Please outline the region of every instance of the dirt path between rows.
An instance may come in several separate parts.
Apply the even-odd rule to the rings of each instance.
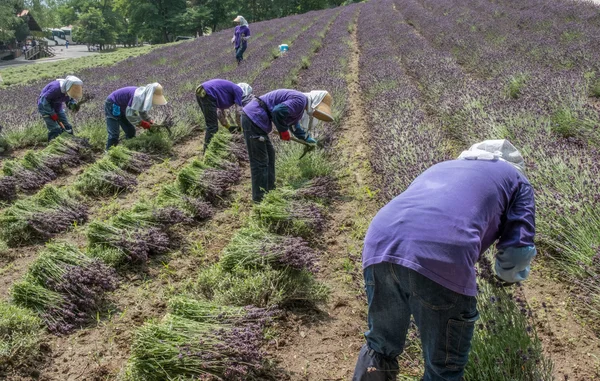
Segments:
[[[349,107],[338,134],[341,138],[333,148],[340,164],[341,184],[341,196],[333,203],[329,227],[322,239],[327,248],[323,255],[318,278],[331,288],[331,296],[328,303],[316,311],[298,311],[289,313],[284,335],[282,334],[275,354],[281,362],[280,366],[290,372],[292,380],[350,380],[359,350],[364,341],[363,334],[366,327],[366,301],[362,290],[361,251],[364,232],[377,207],[369,188],[373,183],[368,167],[367,124],[358,81],[360,55],[355,28],[352,37],[352,50],[349,65]]]

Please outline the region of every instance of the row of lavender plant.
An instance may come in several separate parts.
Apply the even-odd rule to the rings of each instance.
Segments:
[[[359,16],[358,27],[358,41],[361,52],[359,66],[359,81],[370,131],[369,144],[372,149],[371,165],[374,171],[382,180],[377,184],[383,201],[388,200],[403,191],[418,174],[433,164],[447,158],[447,144],[439,128],[433,124],[426,112],[422,94],[400,64],[401,56],[397,49],[397,37],[391,28],[396,22],[390,1],[380,1],[367,4]]]
[[[462,122],[472,123],[473,113],[471,109],[479,107],[476,103],[481,95],[480,83],[466,74],[447,53],[436,50],[407,23],[397,21],[402,19],[403,4],[384,1],[372,4],[372,13],[365,13],[364,18],[369,17],[386,25],[386,29],[369,28],[361,32],[360,26],[369,25],[369,21],[359,23],[359,38],[363,57],[375,56],[378,60],[372,65],[361,64],[361,78],[385,74],[386,80],[395,79],[389,87],[396,91],[400,88],[411,90],[412,96],[391,96],[392,100],[405,105],[400,107],[390,107],[397,112],[391,115],[384,110],[389,106],[389,99],[382,100],[379,91],[375,100],[370,100],[373,124],[385,126],[399,121],[398,128],[391,134],[371,145],[373,150],[388,152],[384,155],[374,155],[374,168],[384,165],[378,162],[389,162],[390,156],[402,156],[402,162],[393,164],[388,171],[396,171],[395,176],[384,176],[382,197],[387,201],[402,191],[418,174],[431,165],[448,158],[449,151],[454,154],[479,137],[489,133],[484,126],[457,123],[456,117],[465,118]],[[465,378],[470,380],[551,379],[551,369],[543,359],[540,343],[534,332],[530,333],[525,327],[530,327],[527,314],[521,313],[514,298],[506,296],[503,291],[484,282],[481,287],[479,299],[482,312],[481,328],[496,321],[503,322],[493,328],[513,332],[509,343],[504,343],[531,355],[526,359],[485,344],[491,335],[483,328],[477,331],[472,358]],[[485,368],[483,372],[476,373],[477,364],[495,358],[507,364],[501,371]],[[502,294],[505,306],[513,306],[505,312],[482,302]],[[361,86],[367,95],[376,82],[381,86],[381,80],[361,81]],[[381,54],[370,45],[374,40],[381,41]],[[402,137],[407,129],[414,135],[410,140]],[[415,361],[414,354],[409,352],[403,360]],[[500,313],[506,313],[507,319],[496,319]],[[417,336],[412,336],[412,343],[407,347],[414,347]],[[413,107],[405,107],[410,98]],[[373,133],[376,138],[380,132],[374,129]],[[387,59],[389,66],[381,63]],[[420,116],[416,124],[414,116]],[[426,130],[428,135],[419,135]]]
[[[546,254],[557,260],[560,267],[568,274],[575,277],[569,281],[575,284],[575,301],[579,311],[597,321],[600,290],[599,275],[600,242],[598,238],[598,201],[600,197],[597,190],[600,158],[597,146],[598,140],[590,129],[598,123],[597,112],[590,110],[588,95],[589,66],[583,63],[562,69],[552,69],[514,54],[510,49],[516,50],[512,45],[505,45],[494,61],[504,65],[505,70],[486,81],[488,96],[483,112],[488,118],[478,118],[477,123],[490,122],[505,129],[506,134],[525,154],[529,166],[528,175],[537,190],[539,241],[547,246]],[[483,66],[489,57],[477,52],[493,50],[484,46],[489,43],[476,34],[467,34],[464,25],[442,22],[439,12],[429,16],[425,10],[413,6],[410,18],[418,25],[436,25],[436,36],[445,35],[463,35],[467,41],[466,46],[473,47],[463,53],[478,58],[475,62],[476,66]],[[501,23],[489,23],[489,16],[480,16],[472,11],[469,18],[477,28],[501,35],[509,35],[514,44],[527,45],[528,34],[515,27],[506,30]],[[462,6],[454,2],[444,2],[444,8],[433,8],[436,12]],[[458,44],[450,38],[439,46],[447,50]],[[423,27],[424,34],[431,33],[430,28]],[[518,77],[518,73],[526,73],[526,77]],[[552,48],[541,44],[540,48]],[[482,4],[481,13],[486,13]],[[514,76],[508,80],[507,75]]]

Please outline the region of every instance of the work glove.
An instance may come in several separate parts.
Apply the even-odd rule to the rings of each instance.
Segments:
[[[72,99],[67,103],[67,107],[70,111],[74,112],[78,112],[80,108],[79,104],[73,99]]]
[[[66,127],[65,125],[64,131],[69,134],[73,135],[73,129],[70,127]]]
[[[57,122],[59,119],[58,114],[54,113],[56,114],[51,114],[50,117],[53,121]]]
[[[142,122],[141,120],[140,126],[144,129],[150,129],[150,128],[152,124],[152,122],[151,121],[147,121],[143,120]]]
[[[281,140],[288,141],[290,140],[290,135],[289,131],[283,131],[285,132],[281,132],[280,135]]]

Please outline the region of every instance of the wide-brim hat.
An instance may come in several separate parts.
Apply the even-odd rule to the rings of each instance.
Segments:
[[[153,95],[152,104],[155,105],[166,105],[167,101],[163,93],[163,87],[159,84],[155,89]]]
[[[81,99],[83,95],[83,92],[82,85],[78,84],[73,84],[67,92],[67,95],[72,98],[75,99]]]
[[[333,102],[332,96],[328,92],[313,112],[313,117],[314,117],[322,121],[329,122],[333,122],[334,120],[331,109],[331,106]]]
[[[237,16],[233,21],[234,22],[241,22],[241,16]]]

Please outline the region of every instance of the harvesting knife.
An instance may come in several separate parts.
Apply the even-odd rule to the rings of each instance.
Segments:
[[[299,139],[292,135],[291,134],[290,139],[290,140],[304,145],[304,150],[302,154],[299,159],[302,159],[307,153],[312,151],[317,147],[317,143],[307,143],[306,141]]]

